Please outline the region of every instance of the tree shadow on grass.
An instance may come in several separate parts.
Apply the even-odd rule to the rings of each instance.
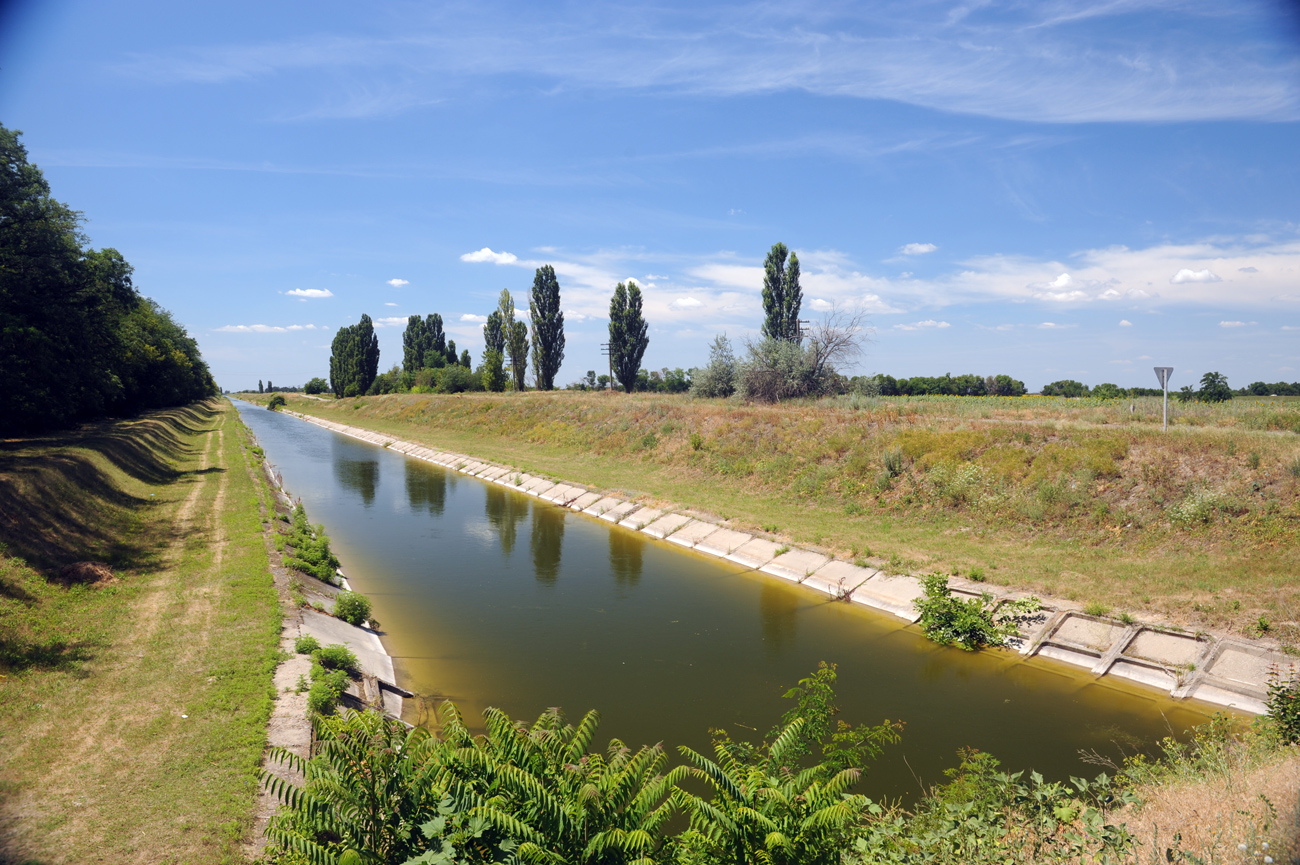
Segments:
[[[157,507],[157,499],[123,490],[122,476],[156,487],[167,486],[188,476],[207,474],[220,468],[177,471],[176,463],[191,458],[207,443],[200,436],[212,431],[202,427],[217,411],[212,405],[198,405],[153,412],[131,420],[95,422],[75,430],[29,438],[0,441],[0,540],[9,552],[49,575],[73,561],[102,561],[117,569],[141,569],[157,565],[157,541],[138,529],[150,509]],[[0,595],[11,596],[1,579]]]
[[[56,639],[44,641],[29,641],[0,635],[0,669],[9,672],[21,672],[31,670],[68,670],[74,673],[85,673],[79,665],[94,658],[93,647],[83,643],[70,643]]]

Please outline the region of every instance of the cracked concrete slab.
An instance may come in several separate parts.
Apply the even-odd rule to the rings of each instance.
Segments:
[[[668,541],[677,545],[691,548],[719,528],[715,524],[697,520],[691,520],[666,537]]]
[[[794,548],[760,567],[763,572],[799,583],[831,561],[828,556],[802,549]]]
[[[696,550],[723,558],[727,558],[733,550],[737,549],[753,539],[753,535],[723,528],[719,528],[695,545]]]
[[[645,526],[642,531],[650,536],[661,539],[667,538],[689,522],[690,518],[680,514],[671,513],[660,517]]]
[[[758,569],[773,559],[781,546],[774,542],[759,538],[754,538],[732,550],[727,556],[728,559],[743,566]]]

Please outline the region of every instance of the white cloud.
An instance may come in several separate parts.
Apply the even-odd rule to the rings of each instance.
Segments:
[[[701,308],[704,304],[699,300],[692,297],[679,297],[669,304],[670,308],[676,310],[686,310]]]
[[[899,279],[907,279],[913,276],[913,273],[904,271],[905,272],[900,273]]]
[[[1253,266],[1245,266],[1237,268],[1238,271],[1244,273],[1258,273],[1259,269]]]
[[[1281,330],[1286,331],[1293,331],[1300,330],[1300,327],[1294,326],[1285,325],[1281,327]]]
[[[1153,360],[1152,356],[1144,355],[1137,357],[1138,360]]]
[[[410,284],[408,280],[397,278],[386,281],[386,284],[396,288]]]
[[[669,279],[669,277],[665,275],[646,274],[645,279],[649,281],[663,280],[665,281]]]
[[[1055,330],[1072,328],[1076,326],[1072,324],[1061,324],[1053,322],[1043,322],[1036,326],[1039,329]]]
[[[331,291],[323,289],[294,289],[285,293],[288,295],[303,298],[328,298],[333,296]]]
[[[1246,322],[1240,321],[1220,321],[1218,326],[1225,328],[1234,328],[1246,326]]]
[[[307,330],[325,329],[312,325],[271,326],[260,324],[253,325],[227,325],[213,329],[217,332],[238,333],[280,333]]]
[[[479,250],[461,255],[460,260],[473,263],[490,262],[500,265],[514,264],[519,261],[516,255],[506,252],[495,252],[487,247]]]
[[[929,243],[909,243],[899,248],[899,253],[910,256],[926,254],[937,250],[938,248],[935,244]]]
[[[1169,280],[1170,283],[1178,285],[1192,283],[1216,283],[1222,281],[1220,277],[1208,268],[1194,271],[1188,268],[1184,268],[1177,271]]]
[[[928,320],[914,322],[910,324],[897,324],[892,326],[895,330],[912,331],[924,329],[945,329],[951,326],[948,322],[944,321]]]
[[[462,322],[469,322],[482,324],[487,322],[487,316],[471,314],[466,313],[461,315],[459,320]]]
[[[1125,319],[1124,319],[1119,322],[1119,326],[1124,327],[1132,327],[1132,323]]]
[[[390,307],[394,307],[398,306],[398,304],[393,302],[385,302],[385,304],[383,305]]]
[[[834,308],[834,304],[822,298],[814,298],[810,300],[809,305],[812,310],[819,312],[827,312]]]
[[[408,317],[402,316],[393,316],[391,317],[383,317],[374,319],[373,321],[375,328],[406,326],[408,322]]]

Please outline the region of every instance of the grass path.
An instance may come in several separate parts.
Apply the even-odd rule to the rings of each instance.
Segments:
[[[51,496],[62,502],[68,524],[83,528],[60,541],[59,524],[0,527],[9,554],[0,563],[0,715],[0,862],[238,862],[239,844],[250,823],[276,657],[281,612],[270,579],[255,485],[237,416],[224,401],[30,442],[10,443],[0,454],[4,503]],[[118,579],[105,588],[53,585],[43,577],[69,561],[109,560]],[[124,444],[134,445],[135,460],[122,459]]]

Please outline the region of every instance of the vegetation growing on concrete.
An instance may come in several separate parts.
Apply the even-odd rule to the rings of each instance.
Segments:
[[[284,556],[284,565],[333,585],[339,585],[338,573],[339,561],[330,549],[328,537],[325,533],[323,525],[312,526],[308,520],[304,506],[300,503],[293,509],[291,517],[291,529],[287,541],[292,550]]]
[[[1005,646],[1008,640],[1017,636],[1023,623],[1042,607],[1037,597],[997,602],[992,594],[985,592],[980,597],[963,600],[953,597],[946,575],[930,574],[922,579],[925,595],[913,602],[921,615],[919,623],[928,638],[941,645],[957,644],[967,651],[988,647]]]

